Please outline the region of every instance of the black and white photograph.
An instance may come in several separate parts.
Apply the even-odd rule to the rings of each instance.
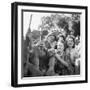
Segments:
[[[87,61],[86,54],[86,37],[87,31],[86,18],[87,20],[86,13],[86,7],[80,7],[78,6],[74,7],[59,5],[58,4],[56,8],[54,5],[51,5],[41,4],[41,6],[37,4],[27,4],[27,5],[23,3],[22,4],[18,3],[15,3],[17,13],[15,14],[17,18],[14,17],[13,22],[15,22],[16,26],[15,37],[17,44],[17,50],[15,53],[17,57],[17,61],[15,63],[14,69],[16,73],[13,75],[17,77],[15,79],[17,84],[29,85],[33,85],[37,83],[40,84],[46,84],[53,83],[57,82],[57,84],[67,82],[65,83],[76,82],[82,82],[86,81],[86,79],[87,67],[85,66]]]
[[[64,13],[41,13],[43,12],[37,13],[27,12],[23,12],[23,39],[22,43],[23,48],[22,53],[22,76],[24,77],[28,77],[47,76],[55,76],[74,75],[80,75],[80,71],[81,53],[81,48],[80,43],[81,45],[80,37],[81,39],[80,30],[80,14],[76,13],[70,13],[72,14]]]

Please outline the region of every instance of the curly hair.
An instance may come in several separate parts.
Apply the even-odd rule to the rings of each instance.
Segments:
[[[74,43],[73,47],[74,49],[75,45],[75,37],[72,35],[68,35],[66,38],[66,46],[68,47],[67,43],[71,37],[71,40],[72,38]]]

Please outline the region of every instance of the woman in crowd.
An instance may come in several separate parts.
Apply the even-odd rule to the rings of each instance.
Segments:
[[[72,35],[68,35],[66,39],[67,45],[66,53],[65,58],[66,56],[66,61],[67,61],[69,65],[68,69],[69,69],[71,75],[75,74],[75,65],[76,57],[75,44],[75,37]]]
[[[60,36],[59,39],[55,45],[56,40],[55,42],[54,40],[51,47],[53,47],[47,51],[52,52],[50,54],[51,56],[49,60],[49,68],[47,72],[48,75],[55,75],[66,74],[65,71],[67,67],[68,67],[68,63],[64,60],[64,54],[65,56],[64,51],[64,40],[62,36]],[[57,45],[57,48],[54,47]],[[54,42],[54,46],[53,44]],[[66,68],[64,68],[65,66]],[[57,69],[57,67],[58,67],[58,68]],[[64,69],[65,69],[65,70],[64,71]]]
[[[55,35],[51,34],[49,34],[45,40],[43,40],[35,46],[31,48],[29,49],[28,47],[27,61],[26,68],[25,66],[25,71],[26,75],[33,76],[46,76],[63,75],[70,75],[79,74],[80,72],[80,61],[79,61],[77,60],[81,57],[78,55],[78,51],[77,46],[79,46],[79,42],[80,43],[79,41],[77,45],[77,40],[75,42],[75,37],[73,35],[69,35],[66,37],[65,37],[62,35],[60,35],[56,37]],[[75,63],[78,61],[78,65]],[[29,70],[29,75],[28,73]],[[31,47],[31,45],[29,46]]]
[[[56,61],[55,69],[56,67],[55,71],[58,72],[59,75],[64,75],[68,74],[68,69],[67,71],[68,65],[68,64],[65,60],[65,45],[64,41],[65,43],[64,38],[63,36],[60,36],[58,41],[57,44],[57,50],[55,55]]]

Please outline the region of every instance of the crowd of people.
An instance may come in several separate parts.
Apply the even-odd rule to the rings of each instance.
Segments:
[[[26,36],[26,40],[24,42],[24,46],[23,55],[24,59],[23,60],[23,76],[26,77],[44,76],[52,76],[69,75],[79,75],[80,73],[80,57],[81,59],[80,50],[81,52],[80,45],[80,35],[75,36],[73,32],[72,34],[72,31],[68,32],[70,33],[66,32],[66,35],[61,34],[61,33],[57,35],[54,34],[54,32],[48,33],[43,40],[39,40],[37,43],[33,44],[32,36],[31,32],[27,35]],[[61,30],[64,31],[64,30],[65,29]]]

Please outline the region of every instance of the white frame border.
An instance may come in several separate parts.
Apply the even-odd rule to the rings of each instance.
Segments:
[[[85,32],[86,34],[85,30],[86,26],[85,25],[85,14],[86,16],[85,11],[85,9],[75,9],[71,8],[73,9],[69,8],[71,9],[67,8],[57,8],[43,7],[29,6],[25,6],[22,5],[18,6],[18,84],[30,84],[34,83],[32,84],[37,83],[43,83],[54,82],[58,82],[73,81],[79,81],[83,80],[81,81],[85,80],[85,34],[86,36]],[[82,30],[81,34],[82,48],[82,59],[81,66],[82,70],[81,75],[77,76],[79,75],[62,76],[52,76],[48,77],[50,76],[44,77],[35,77],[25,78],[21,79],[21,10],[24,9],[30,10],[28,9],[33,10],[43,10],[58,11],[62,11],[73,12],[77,12],[82,13],[81,16],[81,32]]]

